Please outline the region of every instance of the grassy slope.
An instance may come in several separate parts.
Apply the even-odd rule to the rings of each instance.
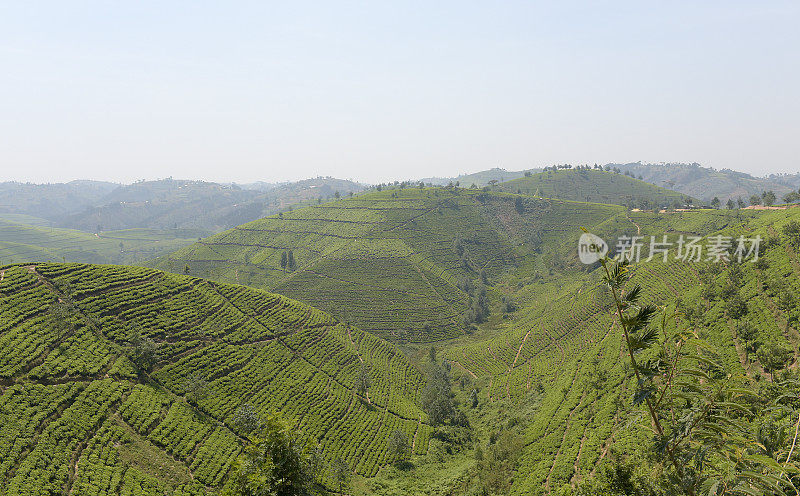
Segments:
[[[23,262],[60,261],[95,263],[137,263],[176,250],[197,240],[197,232],[189,230],[172,230],[162,231],[150,229],[132,229],[120,231],[106,231],[97,235],[81,231],[57,228],[33,224],[25,216],[1,215],[0,220],[0,263]]]
[[[527,418],[524,453],[514,481],[516,494],[545,494],[558,491],[592,474],[611,446],[622,452],[634,452],[643,440],[624,426],[631,418],[620,406],[629,404],[631,383],[625,374],[619,336],[597,287],[597,275],[576,270],[575,244],[582,225],[610,240],[617,235],[708,234],[717,231],[775,236],[786,221],[800,218],[800,209],[767,212],[710,210],[659,214],[627,211],[623,207],[444,189],[416,189],[368,194],[255,222],[188,247],[161,264],[180,272],[187,261],[193,274],[272,287],[336,309],[355,322],[367,322],[378,332],[405,327],[427,338],[458,337],[438,344],[440,355],[448,358],[456,375],[468,375],[480,392],[480,407],[467,413],[482,443],[503,424],[490,419],[518,415]],[[120,460],[141,460],[137,454],[171,451],[165,430],[199,410],[200,419],[222,421],[230,429],[229,417],[240,397],[253,397],[249,390],[226,395],[237,384],[272,384],[262,374],[282,367],[252,360],[279,360],[281,341],[319,363],[352,383],[353,367],[314,352],[330,339],[344,347],[344,363],[356,364],[352,346],[358,344],[363,359],[376,342],[383,351],[396,349],[364,333],[333,324],[317,328],[306,321],[288,326],[297,333],[265,344],[239,340],[240,330],[225,331],[225,324],[240,328],[236,315],[264,307],[251,301],[262,293],[139,269],[113,269],[159,275],[132,287],[87,294],[83,275],[58,275],[61,266],[42,265],[38,273],[59,284],[72,278],[79,309],[97,319],[112,356],[118,353],[121,326],[98,308],[97,298],[109,299],[111,311],[142,322],[177,360],[165,360],[151,376],[155,384],[164,387],[167,398],[149,390],[142,392],[170,424],[150,432],[112,415],[115,425],[105,421],[83,450]],[[749,348],[770,342],[797,350],[796,309],[782,310],[770,280],[787,280],[796,293],[800,261],[783,239],[766,253],[768,269],[761,271],[746,264],[740,291],[750,310],[747,318],[757,328],[758,343],[745,343],[732,333],[720,299],[702,300],[699,283],[722,285],[726,273],[708,279],[706,265],[643,263],[635,276],[653,301],[701,301],[703,317],[692,323],[721,350],[721,361],[733,372],[763,373]],[[263,397],[313,435],[324,431],[323,443],[328,450],[343,446],[348,460],[363,475],[374,476],[383,456],[382,433],[373,431],[393,410],[402,429],[420,428],[414,448],[421,455],[428,430],[415,404],[420,378],[394,350],[394,361],[381,370],[409,370],[388,382],[399,391],[386,393],[388,409],[372,412],[343,388],[330,409],[357,408],[352,424],[343,420],[329,429],[302,405],[322,397],[329,398],[336,381],[319,381],[313,367],[288,370]],[[72,364],[79,383],[120,389],[123,399],[133,397],[136,381],[101,353],[85,354],[97,348],[84,340],[54,346],[61,338],[48,338],[35,312],[17,328],[26,337],[31,357],[53,355],[51,367],[40,374],[38,361],[5,379],[4,394],[19,387],[51,387],[64,380],[63,364]],[[452,310],[466,297],[451,285],[458,277],[479,277],[475,269],[464,269],[453,249],[453,238],[463,239],[471,266],[485,268],[490,278],[491,320],[471,335],[423,325],[438,313],[413,314],[443,301]],[[463,453],[443,463],[415,460],[417,467],[410,474],[382,469],[372,482],[357,481],[365,493],[412,494],[420,488],[410,481],[415,477],[435,478],[443,490],[464,483],[471,470],[470,458]],[[192,477],[219,477],[220,471],[198,476],[196,471],[223,465],[218,432],[198,462],[198,442],[170,466],[135,466],[123,475],[189,483]],[[179,410],[187,376],[207,370],[223,371],[224,376],[212,377],[212,394],[189,411]],[[295,273],[284,273],[279,266],[280,252],[293,248],[300,266]],[[505,315],[498,309],[501,294],[513,294],[522,308]],[[103,440],[117,435],[126,440],[110,456],[102,453]],[[541,386],[543,390],[535,415],[526,410],[530,394]],[[240,303],[232,310],[217,298],[219,291]],[[5,277],[23,278],[36,276],[16,267]],[[194,307],[212,312],[214,317],[183,313]],[[90,284],[119,284],[95,276]],[[106,369],[113,384],[97,382]],[[350,450],[349,439],[357,437],[358,450]],[[208,434],[200,422],[188,428]],[[285,390],[290,381],[309,385]],[[80,340],[92,339],[93,333],[81,332]],[[101,470],[114,473],[116,462]],[[28,438],[39,440],[34,427]],[[144,302],[133,309],[130,300]]]
[[[597,465],[607,458],[611,446],[621,453],[632,453],[648,442],[636,430],[624,427],[632,420],[629,412],[631,384],[625,373],[620,337],[601,295],[597,293],[598,275],[576,271],[571,265],[549,277],[531,278],[528,263],[491,278],[494,294],[513,294],[521,310],[504,314],[495,300],[490,321],[472,334],[435,344],[441,355],[451,362],[454,376],[465,376],[469,385],[455,390],[463,405],[467,405],[470,389],[479,388],[479,408],[463,407],[475,429],[474,438],[488,450],[489,438],[506,428],[509,418],[524,424],[524,450],[515,478],[514,494],[551,494],[572,487],[595,472]],[[643,235],[705,235],[721,230],[760,229],[765,236],[767,224],[783,225],[787,218],[799,218],[800,211],[781,211],[767,215],[748,211],[702,211],[663,213],[627,212],[598,223],[593,230],[608,239],[613,234]],[[416,494],[416,480],[422,478],[446,493],[461,494],[476,484],[468,453],[460,453],[442,463],[436,460],[419,461],[411,472],[382,471],[374,481],[363,483],[357,494]],[[697,297],[704,264],[689,266],[674,261],[669,264],[642,263],[635,278],[646,290],[648,300],[661,304],[675,300],[678,293],[685,299]],[[708,326],[709,337],[721,350],[722,360],[734,373],[741,370],[737,349],[745,344],[732,345],[727,321],[716,311],[697,326]],[[550,228],[541,249],[555,253],[575,252],[573,235]],[[800,341],[781,339],[768,320],[756,327],[760,339],[796,348]],[[775,249],[770,255],[785,264],[789,260]],[[425,347],[409,353],[426,354]],[[726,323],[721,329],[712,329],[719,322]],[[537,405],[531,412],[532,397]]]
[[[359,302],[368,302],[367,311],[395,326],[409,325],[408,313],[392,314],[388,302],[378,299],[379,289],[407,282],[414,265],[398,271],[398,259],[424,260],[439,267],[445,281],[466,277],[477,279],[477,273],[458,266],[451,247],[453,238],[470,239],[463,233],[476,233],[470,255],[476,265],[488,267],[492,305],[490,321],[471,334],[447,334],[435,336],[453,338],[436,345],[451,363],[456,374],[468,375],[480,389],[482,406],[468,415],[477,426],[487,403],[505,402],[510,412],[540,386],[545,390],[538,413],[531,420],[525,440],[527,447],[516,479],[517,493],[548,493],[586,478],[607,454],[612,436],[617,449],[632,451],[642,441],[617,432],[628,419],[619,406],[628,404],[630,383],[624,375],[619,336],[612,327],[612,319],[597,290],[597,276],[578,270],[574,248],[582,225],[612,242],[618,235],[706,235],[721,230],[759,229],[766,236],[770,226],[798,216],[798,210],[767,212],[710,210],[665,213],[631,212],[619,206],[542,199],[505,194],[423,189],[404,190],[370,194],[253,223],[181,251],[172,261],[161,261],[178,271],[187,260],[193,273],[231,279],[238,273],[241,282],[258,282],[334,308],[356,321]],[[648,299],[662,303],[672,301],[679,295],[697,296],[702,267],[651,262],[641,266],[636,279],[647,289]],[[714,328],[720,316],[712,312],[705,325],[721,348],[725,363],[735,371],[740,367],[736,346],[731,346],[730,330]],[[410,474],[384,473],[369,488],[401,493],[404,477],[430,477],[434,466],[422,465]],[[300,253],[300,274],[283,274],[278,265],[280,251],[290,248]],[[442,477],[460,481],[465,477],[464,458],[456,457],[442,467]],[[514,295],[521,308],[515,313],[503,314],[498,300],[502,294]],[[783,341],[766,320],[757,331],[762,336],[796,348],[795,341]],[[771,256],[786,269],[789,255],[773,251]],[[420,302],[398,296],[398,301],[416,310]],[[504,264],[487,264],[495,253],[503,253]],[[600,387],[593,383],[600,370],[607,374]],[[497,244],[487,249],[480,239],[494,239]],[[476,436],[484,441],[490,432],[477,430]],[[322,290],[317,280],[334,281]],[[521,211],[517,209],[517,198],[523,198]]]
[[[416,453],[424,455],[431,430],[415,402],[424,379],[392,345],[337,322],[326,314],[286,297],[142,268],[71,264],[0,266],[0,375],[0,494],[48,494],[72,491],[76,494],[164,494],[182,488],[181,494],[200,494],[220,483],[242,444],[231,418],[237,407],[247,401],[263,413],[279,410],[290,424],[320,441],[325,458],[343,457],[357,473],[371,477],[386,461],[386,436],[396,428],[407,432]],[[138,373],[125,356],[126,339],[134,326],[159,343],[160,361],[149,374]],[[371,367],[373,382],[368,402],[355,394],[352,385],[363,360]],[[194,375],[208,380],[208,394],[196,401],[185,398],[188,379]],[[72,302],[63,327],[53,326],[47,309],[59,299]]]
[[[612,438],[615,449],[623,453],[636,451],[645,439],[638,439],[637,431],[623,428],[629,418],[631,380],[625,373],[620,337],[612,325],[613,320],[601,294],[597,294],[598,280],[596,275],[589,274],[565,284],[540,283],[535,300],[503,323],[498,332],[485,339],[455,343],[444,352],[461,372],[484,384],[480,394],[490,401],[521,401],[541,383],[546,391],[541,406],[529,429],[525,450],[514,486],[514,494],[549,494],[570,486],[594,472],[598,462],[607,456]],[[719,294],[728,277],[729,267],[714,275],[708,263],[659,262],[655,261],[639,263],[634,280],[643,286],[648,299],[662,305],[682,300],[698,307],[698,316],[682,323],[693,327],[718,348],[721,362],[734,375],[747,373],[754,378],[765,376],[755,354],[757,348],[766,344],[775,344],[797,352],[800,336],[797,330],[798,307],[782,308],[776,281],[786,281],[790,292],[797,292],[800,269],[798,255],[779,234],[782,226],[791,219],[800,220],[800,208],[760,214],[707,211],[665,215],[631,214],[631,220],[640,226],[643,234],[667,232],[674,236],[683,233],[710,234],[720,229],[722,234],[773,237],[778,243],[764,254],[769,268],[760,270],[745,262],[739,291],[750,311],[744,319],[753,325],[756,337],[747,342],[733,332],[737,322],[724,313],[724,300]],[[717,296],[707,299],[701,296],[702,285],[712,286]]]
[[[423,189],[418,188],[371,193],[256,221],[208,238],[155,262],[159,268],[180,273],[188,264],[193,275],[268,289],[306,301],[368,331],[396,340],[432,341],[464,334],[461,316],[469,303],[468,296],[455,286],[462,277],[476,278],[481,270],[493,277],[515,267],[529,266],[532,272],[536,260],[570,254],[565,250],[550,255],[547,245],[565,239],[576,243],[580,225],[597,225],[625,213],[621,207],[539,199],[471,190]],[[285,272],[280,266],[281,253],[292,249],[299,266],[295,272]],[[460,240],[464,248],[463,260],[454,248],[454,240]],[[517,197],[523,202],[518,210]]]
[[[563,169],[555,171],[547,171],[503,183],[498,186],[504,191],[544,197],[557,198],[570,200],[634,206],[638,207],[645,199],[659,206],[671,205],[675,202],[684,203],[686,195],[665,189],[643,181],[612,172],[593,170]]]

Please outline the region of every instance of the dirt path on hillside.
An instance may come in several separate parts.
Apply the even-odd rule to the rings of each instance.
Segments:
[[[637,236],[640,236],[641,234],[641,229],[639,225],[633,221],[627,213],[626,211],[626,217],[637,229]]]
[[[578,480],[580,480],[580,471],[579,464],[582,454],[585,442],[587,440],[586,431],[588,428],[588,423],[585,429],[580,442],[579,449],[576,459],[573,465],[573,475],[570,480],[570,486],[574,489]]]
[[[419,421],[418,421],[412,441],[411,452],[413,454],[415,450],[416,441],[421,425],[421,423],[422,417],[420,413]]]
[[[530,329],[525,335],[523,340],[518,349],[512,366],[515,367],[523,347],[526,342],[532,331],[532,329]]]
[[[451,363],[453,363],[469,374],[475,379],[477,379],[477,376],[470,370],[465,367],[458,361],[453,359],[449,359]]]

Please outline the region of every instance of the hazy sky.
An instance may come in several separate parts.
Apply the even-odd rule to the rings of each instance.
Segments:
[[[470,172],[495,166],[517,169],[560,163],[693,161],[719,168],[727,167],[756,174],[800,171],[800,5],[799,1],[581,2],[371,1],[367,2],[121,1],[0,1],[0,180],[56,181],[83,178],[129,181],[170,176],[224,181],[281,180],[327,175],[371,181]]]

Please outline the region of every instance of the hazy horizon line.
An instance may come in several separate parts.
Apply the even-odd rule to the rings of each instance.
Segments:
[[[698,162],[650,162],[637,161],[633,162],[619,162],[571,164],[567,162],[519,169],[507,169],[499,166],[483,168],[468,172],[462,172],[452,175],[439,175],[435,174],[423,177],[399,178],[375,182],[360,178],[347,177],[328,174],[320,174],[289,179],[244,179],[236,180],[218,179],[207,177],[176,177],[172,175],[161,177],[143,178],[132,180],[78,177],[68,179],[49,181],[43,181],[16,179],[0,179],[0,183],[13,183],[39,185],[45,185],[68,184],[74,182],[93,182],[108,183],[120,185],[130,185],[142,182],[154,182],[170,179],[178,181],[195,181],[220,184],[243,185],[259,183],[274,184],[278,185],[295,183],[307,180],[322,178],[345,180],[368,186],[380,184],[387,184],[395,182],[413,182],[425,179],[453,179],[492,170],[500,170],[511,173],[539,170],[556,165],[570,165],[574,167],[587,165],[592,166],[596,164],[604,167],[608,165],[615,166],[637,164],[648,166],[678,166],[695,165],[701,168],[716,171],[730,171],[747,175],[756,179],[768,179],[773,176],[787,176],[800,175],[800,169],[793,172],[787,172],[773,171],[758,175],[728,167],[718,168],[710,166],[705,166]]]

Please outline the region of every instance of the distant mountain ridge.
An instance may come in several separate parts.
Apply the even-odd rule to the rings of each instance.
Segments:
[[[48,220],[53,226],[92,232],[135,228],[172,229],[178,228],[200,230],[209,234],[285,210],[297,204],[307,204],[362,191],[366,186],[350,181],[327,177],[318,177],[295,182],[278,184],[258,183],[243,186],[194,180],[179,180],[170,178],[151,181],[141,181],[128,185],[89,181],[75,181],[68,183],[41,185],[9,182],[0,184],[0,213],[28,215]]]
[[[739,197],[746,201],[749,196],[772,190],[780,200],[786,194],[800,187],[800,172],[793,174],[773,174],[763,177],[756,177],[746,173],[727,169],[718,170],[710,167],[704,167],[699,164],[671,163],[654,164],[638,162],[631,163],[613,163],[603,164],[603,168],[619,169],[623,173],[631,173],[635,177],[660,187],[668,189],[708,202],[717,196],[723,204],[729,199],[735,200]],[[500,168],[493,168],[482,171],[451,177],[431,177],[419,179],[425,184],[444,185],[457,182],[463,187],[469,187],[473,184],[479,187],[489,185],[491,181],[506,182],[524,177],[526,172],[533,173],[543,172],[541,168],[513,171]]]
[[[0,183],[0,213],[25,214],[45,218],[52,216],[54,212],[67,213],[73,213],[95,204],[120,185],[115,183],[99,181],[77,180],[66,183],[54,183],[40,184],[16,182],[11,181]]]
[[[800,187],[800,173],[780,175],[773,174],[763,178],[755,177],[749,174],[728,169],[717,170],[709,167],[704,167],[696,163],[688,164],[677,163],[659,164],[635,163],[606,165],[618,168],[624,172],[629,172],[645,181],[707,201],[717,197],[724,203],[729,199],[735,200],[740,197],[746,201],[752,195],[771,190],[780,198],[787,193]]]

